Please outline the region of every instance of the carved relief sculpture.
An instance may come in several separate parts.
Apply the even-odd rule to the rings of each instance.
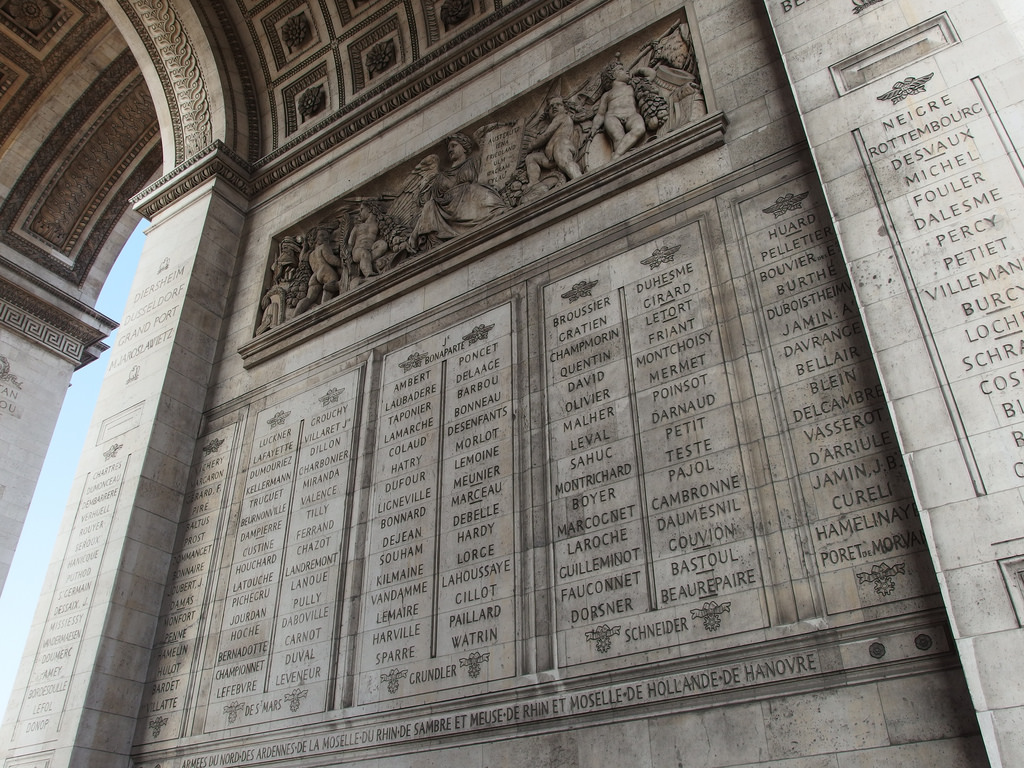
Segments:
[[[257,335],[344,293],[414,256],[418,257],[509,211],[528,204],[601,167],[621,160],[648,142],[682,128],[708,114],[688,25],[679,21],[654,40],[633,44],[631,65],[625,66],[618,52],[582,65],[548,87],[543,97],[538,90],[473,131],[457,132],[444,139],[449,164],[444,168],[438,154],[429,154],[408,171],[397,171],[377,183],[378,189],[348,199],[343,208],[313,225],[305,237],[294,234],[280,240],[279,253],[269,268],[269,284],[262,299]],[[302,271],[309,280],[296,304],[294,283]],[[372,74],[387,68],[385,61],[367,61]],[[297,242],[302,250],[297,265],[290,262]]]
[[[602,74],[602,94],[588,138],[592,141],[599,136],[599,131],[603,130],[610,144],[611,160],[617,160],[636,145],[645,135],[647,128],[644,118],[638,110],[632,76],[620,62],[616,61],[608,66]]]
[[[464,233],[504,211],[506,205],[498,192],[490,187],[480,183],[480,162],[477,148],[472,140],[463,133],[455,133],[446,141],[450,165],[448,169],[435,174],[421,194],[422,207],[412,234],[411,250],[416,251],[428,248]]]

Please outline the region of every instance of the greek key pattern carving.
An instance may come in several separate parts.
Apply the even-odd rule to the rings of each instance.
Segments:
[[[106,345],[99,343],[106,333],[72,318],[8,282],[0,280],[0,325],[18,333],[65,358],[77,366],[82,365],[94,359],[93,351],[106,349]]]
[[[66,358],[75,362],[80,361],[84,349],[82,344],[39,320],[26,312],[0,299],[0,323]]]

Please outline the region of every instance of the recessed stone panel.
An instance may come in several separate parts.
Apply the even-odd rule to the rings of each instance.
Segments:
[[[800,178],[748,200],[741,207],[762,326],[774,363],[771,371],[780,388],[783,416],[799,477],[799,491],[808,517],[809,535],[829,612],[839,612],[918,595],[936,589],[933,580],[920,570],[926,559],[926,540],[905,472],[885,396],[870,358],[870,348],[834,232],[816,184]]]
[[[204,724],[207,731],[286,718],[327,709],[337,662],[333,649],[334,632],[341,613],[342,566],[351,525],[350,488],[362,370],[356,369],[254,414],[254,433],[243,465],[244,487],[229,528],[218,596],[218,630],[213,632],[205,658],[204,689],[209,700]]]
[[[943,89],[932,70],[917,69],[876,96],[890,106],[883,117],[853,131],[880,203],[891,217],[887,229],[919,324],[928,343],[931,364],[942,388],[949,417],[957,428],[963,464],[972,475],[977,493],[993,492],[1017,486],[1024,471],[1021,430],[1024,419],[1024,398],[1019,397],[1024,378],[1024,312],[1017,277],[1024,268],[1019,258],[1022,172],[1019,158],[980,77],[951,89]]]
[[[561,651],[570,666],[764,626],[763,582],[752,520],[752,509],[741,457],[706,251],[697,224],[569,276],[544,288],[545,359],[553,509],[556,615]]]
[[[393,351],[384,359],[369,524],[367,562],[356,690],[358,702],[391,701],[412,694],[435,698],[462,695],[462,689],[516,674],[517,602],[517,510],[514,486],[514,448],[513,333],[511,308],[506,305],[465,321],[413,345]]]

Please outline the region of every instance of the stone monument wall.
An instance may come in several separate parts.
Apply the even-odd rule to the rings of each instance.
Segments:
[[[757,143],[759,167],[733,159],[753,128],[717,109],[715,79],[705,78],[705,113],[662,137],[648,135],[620,159],[605,155],[539,192],[527,178],[510,201],[508,184],[552,112],[543,108],[556,92],[581,124],[580,93],[616,57],[628,65],[644,44],[694,16],[664,18],[499,107],[442,127],[441,140],[348,191],[335,185],[346,164],[326,166],[316,180],[257,210],[250,227],[242,289],[213,405],[204,418],[136,731],[137,765],[256,764],[285,754],[301,761],[382,759],[433,748],[458,761],[504,747],[464,747],[520,736],[535,750],[567,743],[585,765],[588,736],[566,737],[565,729],[659,715],[644,728],[713,716],[712,701],[732,712],[759,711],[742,738],[764,739],[746,761],[814,753],[818,745],[789,746],[793,726],[775,711],[814,700],[871,711],[857,746],[892,747],[885,723],[898,717],[885,680],[899,669],[922,710],[905,740],[929,743],[937,727],[945,742],[914,746],[914,760],[976,754],[921,524],[830,216],[800,143],[787,136]],[[428,181],[457,168],[448,138],[467,135],[480,173],[454,181],[452,197],[506,208],[465,226],[454,223]],[[358,263],[356,231],[367,203],[377,226],[369,276]],[[689,25],[706,73],[716,69],[700,23]],[[668,749],[664,734],[621,749],[624,756]],[[329,202],[306,215],[287,201],[320,196]],[[412,182],[419,216],[400,218]],[[334,267],[335,281],[315,277],[325,262]],[[854,749],[844,732],[827,749]],[[839,691],[835,681],[853,676],[861,685]]]
[[[179,410],[200,427],[176,444],[194,448],[190,469],[161,470],[151,445],[152,475],[181,480],[183,496],[148,495],[146,509],[168,520],[158,597],[147,606],[152,638],[132,666],[131,760],[141,768],[261,765],[787,765],[979,765],[986,760],[945,615],[923,525],[842,249],[760,8],[739,0],[674,7],[613,2],[580,6],[336,152],[251,201],[235,244],[229,214],[216,210],[213,242],[241,255],[222,309],[217,301],[217,260],[200,248],[180,273],[182,291],[199,277],[213,296],[153,301],[175,291],[178,261],[137,293],[112,358],[121,371],[163,349],[155,322],[183,299],[203,305],[193,335],[175,335],[175,354],[188,359],[190,339],[204,341],[189,368],[206,400],[163,402],[168,424]],[[20,765],[38,765],[63,728],[59,718],[81,642],[60,623],[84,607],[89,589],[62,575],[41,628],[13,733]],[[109,552],[108,540],[91,537],[85,516],[105,503],[132,452],[91,474],[66,541],[67,553]]]

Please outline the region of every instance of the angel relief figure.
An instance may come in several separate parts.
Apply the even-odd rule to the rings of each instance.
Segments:
[[[410,251],[425,250],[441,242],[459,236],[505,211],[507,205],[497,190],[480,182],[480,159],[473,140],[463,133],[454,133],[446,141],[450,164],[448,169],[438,171],[426,183],[418,199],[422,205],[410,237]]]
[[[374,263],[388,251],[388,244],[381,231],[381,222],[382,212],[376,200],[362,200],[358,206],[346,243],[349,257],[353,263],[357,265],[362,279],[366,279],[376,274]],[[352,281],[353,288],[359,281]]]
[[[602,93],[590,132],[591,140],[603,129],[611,146],[611,160],[618,160],[643,139],[647,130],[647,123],[639,110],[632,77],[627,69],[617,60],[603,70],[601,77]]]
[[[583,119],[592,117],[593,109],[589,115],[580,113],[574,102],[565,100],[557,93],[549,93],[544,105],[528,121],[523,131],[520,154],[523,158],[520,168],[505,186],[506,200],[513,206],[525,204],[546,194],[567,182],[580,177],[584,172],[580,162],[580,151],[583,135],[580,123]]]

